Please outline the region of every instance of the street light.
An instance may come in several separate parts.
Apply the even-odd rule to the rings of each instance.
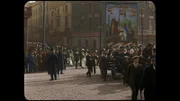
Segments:
[[[46,16],[45,11],[45,1],[43,1],[43,37],[42,48],[44,51],[45,47],[45,24],[46,26],[45,18],[45,14]]]
[[[143,1],[140,2],[141,6],[141,29],[142,41],[142,46],[143,44],[143,13],[142,9],[143,11],[142,3]]]
[[[101,36],[102,38],[101,32],[101,28],[103,28],[101,21],[102,19],[101,15],[102,13],[102,3],[100,1],[100,5],[101,7],[99,16],[100,18],[100,25],[98,27],[100,30],[100,55],[101,53],[101,39],[102,41]]]
[[[98,27],[100,30],[100,55],[101,53],[101,39],[102,41],[101,37],[102,35],[101,34],[101,30],[103,27],[101,24],[101,17],[100,20],[100,25]],[[100,26],[101,26],[101,27],[100,28]]]

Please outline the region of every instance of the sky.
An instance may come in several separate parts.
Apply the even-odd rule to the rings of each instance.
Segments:
[[[130,11],[127,10],[126,13],[127,16],[126,17],[128,19],[133,20],[137,22],[137,4],[106,4],[106,12],[105,10],[106,14],[106,22],[108,25],[108,17],[109,11],[108,13],[108,8],[115,6],[128,5],[128,7],[133,8],[136,10],[136,16],[130,17],[129,14],[130,16]],[[119,16],[119,9],[121,8],[113,8],[112,10],[113,16],[112,14],[110,21],[114,16],[115,18],[118,22]],[[124,16],[121,16],[120,14],[120,19],[123,20],[124,18]]]

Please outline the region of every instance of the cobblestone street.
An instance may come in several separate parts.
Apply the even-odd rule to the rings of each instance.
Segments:
[[[122,80],[114,80],[109,76],[106,82],[103,81],[100,77],[100,72],[98,68],[97,70],[97,74],[93,74],[91,78],[87,77],[86,74],[87,69],[84,69],[80,68],[76,69],[72,67],[67,67],[67,70],[64,71],[64,74],[61,74],[59,79],[55,81],[49,81],[50,77],[47,73],[35,73],[25,74],[24,77],[24,90],[25,98],[28,100],[129,100],[131,95],[131,92],[129,87],[127,87],[123,86]],[[109,73],[110,76],[110,70],[108,73]]]

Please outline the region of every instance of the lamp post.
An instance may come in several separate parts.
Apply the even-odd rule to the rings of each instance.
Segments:
[[[142,41],[142,46],[143,44],[143,10],[142,3],[143,1],[140,2],[141,6],[141,29]]]
[[[45,13],[45,1],[43,1],[43,37],[42,48],[44,51],[45,45],[45,27],[46,23],[45,22],[45,18],[46,14]]]
[[[98,27],[100,30],[99,29],[100,33],[100,43],[99,41],[100,45],[100,55],[101,53],[101,44],[102,40],[101,42],[102,38],[101,39],[102,35],[101,30],[103,28],[101,20],[102,20],[102,15],[101,17],[102,11],[102,5],[100,1],[100,7],[101,7],[99,16],[100,18],[100,23],[99,21],[100,25]]]

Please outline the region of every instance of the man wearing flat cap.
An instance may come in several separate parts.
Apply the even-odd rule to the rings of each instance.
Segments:
[[[156,56],[153,56],[151,59],[151,64],[145,68],[144,72],[143,73],[142,79],[140,85],[141,92],[143,90],[144,90],[144,94],[145,100],[156,100]]]
[[[128,65],[127,76],[128,79],[127,80],[128,85],[131,87],[132,94],[131,98],[132,96],[132,100],[137,100],[138,93],[141,80],[143,72],[143,69],[141,64],[139,64],[139,56],[134,56],[132,59],[133,61],[134,62]]]
[[[48,59],[48,71],[50,75],[51,79],[49,80],[57,80],[57,74],[56,76],[57,72],[57,63],[58,59],[56,53],[55,55],[55,51],[52,47],[50,50],[50,53]]]

